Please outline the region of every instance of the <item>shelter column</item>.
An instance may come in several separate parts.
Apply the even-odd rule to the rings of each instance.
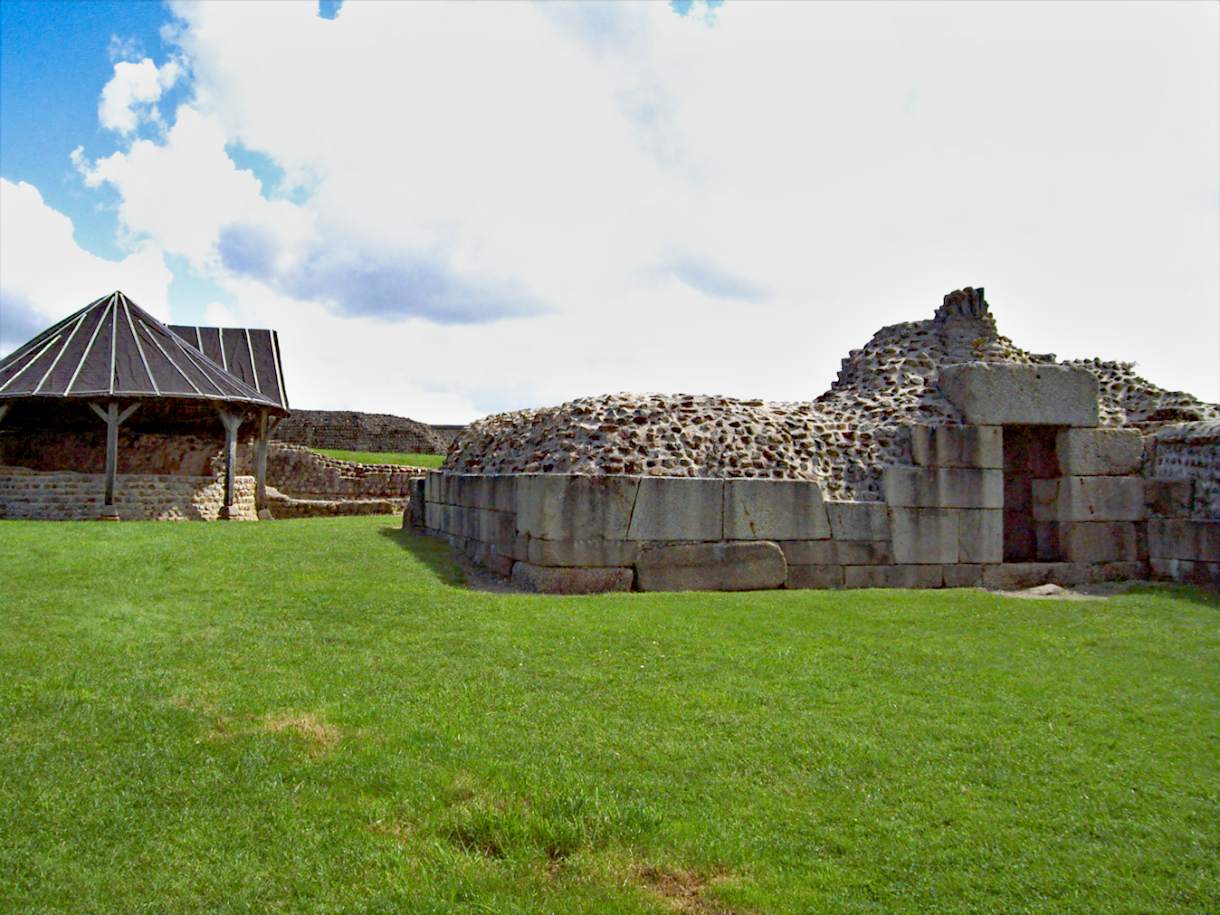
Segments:
[[[255,473],[256,481],[256,508],[260,515],[266,507],[265,502],[266,498],[265,485],[268,439],[268,414],[266,410],[260,410],[258,416],[258,427],[256,445]]]
[[[10,409],[11,404],[2,404],[0,407],[0,422],[2,422],[4,417]]]
[[[117,400],[109,400],[104,410],[97,402],[90,402],[90,407],[107,425],[104,507],[113,508],[114,503],[115,483],[117,472],[118,428],[139,406],[139,402],[134,403],[120,413]]]
[[[237,458],[237,432],[244,418],[244,413],[230,413],[222,407],[217,407],[226,433],[226,437],[224,453],[225,463],[224,504],[222,508],[221,517],[229,519],[235,498],[234,492],[235,486],[235,469]]]

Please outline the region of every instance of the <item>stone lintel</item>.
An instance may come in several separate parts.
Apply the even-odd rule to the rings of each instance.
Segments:
[[[940,370],[938,383],[941,393],[964,415],[966,423],[973,425],[1048,425],[1082,427],[1098,426],[1098,381],[1086,370],[1057,365],[972,362],[947,366]]]

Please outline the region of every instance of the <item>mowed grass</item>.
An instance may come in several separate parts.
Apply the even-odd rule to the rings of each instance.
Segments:
[[[1220,910],[1220,602],[1207,592],[1147,587],[1102,602],[1028,601],[969,591],[794,592],[556,597],[470,592],[440,542],[398,531],[388,516],[241,524],[0,522],[0,912],[11,913],[253,912],[364,913],[1206,913]]]
[[[365,464],[390,464],[434,468],[439,468],[444,460],[445,455],[395,453],[379,453],[316,448],[312,450],[336,459]]]

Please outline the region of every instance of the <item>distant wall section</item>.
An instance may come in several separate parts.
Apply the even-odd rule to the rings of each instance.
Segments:
[[[337,411],[295,410],[277,426],[271,439],[316,448],[370,452],[440,454],[445,452],[447,445],[430,426],[407,418],[386,414],[374,414],[351,411]]]

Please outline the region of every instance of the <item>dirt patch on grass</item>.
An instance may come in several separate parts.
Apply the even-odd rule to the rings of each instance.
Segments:
[[[337,745],[340,736],[337,729],[325,724],[314,714],[281,713],[265,715],[263,721],[263,731],[269,733],[279,733],[285,731],[296,732],[306,743],[309,758],[318,758]]]
[[[1104,600],[1112,596],[1123,593],[1132,587],[1143,582],[1110,582],[1101,584],[1083,585],[1067,588],[1054,584],[1045,584],[1017,591],[999,591],[993,592],[1002,596],[1024,599],[1053,600],[1074,600],[1095,601]]]
[[[745,915],[741,911],[732,909],[718,901],[704,896],[705,887],[722,879],[720,875],[709,875],[696,871],[680,871],[659,867],[641,866],[633,869],[632,875],[636,882],[668,904],[673,911],[687,915]]]

